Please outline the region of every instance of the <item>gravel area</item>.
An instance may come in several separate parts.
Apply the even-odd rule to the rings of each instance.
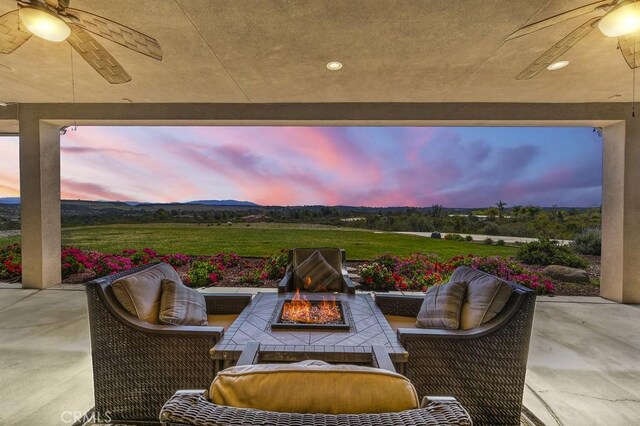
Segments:
[[[0,230],[0,238],[10,237],[20,235],[20,230]]]

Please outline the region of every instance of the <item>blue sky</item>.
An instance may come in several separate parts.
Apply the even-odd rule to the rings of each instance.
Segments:
[[[602,139],[590,128],[523,128],[333,127],[81,127],[62,137],[61,148],[62,197],[68,199],[127,200],[165,202],[201,199],[234,199],[251,201],[265,205],[298,205],[309,204],[387,206],[429,206],[436,203],[451,207],[488,207],[501,199],[510,205],[571,206],[581,207],[600,206],[602,194]],[[18,196],[18,138],[0,138],[3,165],[0,171],[0,196]]]

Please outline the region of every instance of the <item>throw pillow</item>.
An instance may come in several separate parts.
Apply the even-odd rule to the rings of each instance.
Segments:
[[[462,304],[464,300],[467,283],[463,281],[456,281],[430,287],[426,293],[424,300],[416,320],[416,327],[423,328],[458,329]]]
[[[196,290],[171,280],[162,279],[162,294],[160,306],[159,322],[163,324],[178,325],[191,325],[204,326],[208,325],[206,303],[204,295]]]
[[[132,315],[147,322],[157,324],[158,322],[158,314],[162,290],[161,279],[166,278],[179,282],[180,278],[174,269],[169,264],[163,263],[159,263],[143,270],[126,276],[113,283],[112,288],[114,294],[121,305],[126,310]]]
[[[512,294],[512,289],[508,283],[490,274],[464,266],[456,269],[452,275],[451,280],[463,280],[468,283],[466,297],[462,308],[460,320],[460,328],[465,330],[475,328],[493,319],[505,306]]]
[[[317,250],[304,261],[297,266],[294,272],[297,278],[297,283],[296,287],[306,291],[317,292],[327,291],[330,287],[335,286],[337,281],[341,279],[340,274],[325,260],[320,251]]]

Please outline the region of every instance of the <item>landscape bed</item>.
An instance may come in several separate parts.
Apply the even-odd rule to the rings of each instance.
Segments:
[[[116,273],[143,264],[160,261],[172,264],[185,284],[194,287],[253,287],[274,288],[284,275],[287,264],[287,253],[284,249],[266,258],[242,257],[234,253],[221,253],[210,256],[190,256],[182,253],[160,254],[151,248],[122,250],[116,254],[84,250],[66,246],[62,251],[62,271],[63,283],[84,283],[96,277]],[[424,292],[431,286],[446,282],[455,268],[462,265],[470,266],[532,288],[542,295],[598,295],[599,287],[593,284],[579,285],[564,283],[549,279],[541,272],[541,268],[522,264],[509,257],[468,255],[445,258],[434,254],[414,253],[404,257],[387,254],[380,255],[368,261],[352,261],[346,263],[358,288],[365,291],[391,291]],[[0,249],[0,281],[19,281],[21,276],[20,244],[13,244]]]

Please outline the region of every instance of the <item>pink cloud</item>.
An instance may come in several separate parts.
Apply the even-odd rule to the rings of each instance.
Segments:
[[[126,201],[131,199],[131,195],[113,191],[102,185],[94,183],[84,182],[79,182],[71,180],[66,180],[61,182],[61,197],[64,199],[77,199]]]

